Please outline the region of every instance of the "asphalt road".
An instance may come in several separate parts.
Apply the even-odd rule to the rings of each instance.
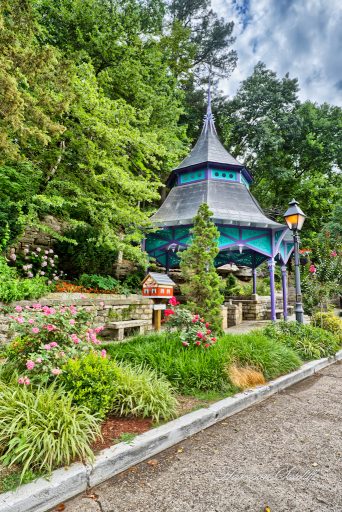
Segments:
[[[342,364],[335,364],[312,377],[194,436],[186,441],[100,485],[86,495],[82,495],[65,504],[65,512],[258,512],[268,509],[272,512],[342,512]]]

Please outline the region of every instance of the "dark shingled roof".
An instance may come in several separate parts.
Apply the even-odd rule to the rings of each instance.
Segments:
[[[208,180],[189,184],[172,188],[166,199],[157,212],[151,217],[152,223],[156,226],[172,226],[192,224],[199,207],[203,203],[207,203],[213,214],[212,218],[216,224],[228,224],[257,227],[280,228],[282,225],[266,217],[261,208],[257,202],[244,184],[234,182],[212,181]]]
[[[234,158],[224,147],[219,140],[217,134],[211,109],[210,90],[208,96],[208,105],[203,127],[201,134],[196,144],[190,153],[179,165],[175,170],[178,170],[208,162],[238,166],[242,168],[244,166]]]

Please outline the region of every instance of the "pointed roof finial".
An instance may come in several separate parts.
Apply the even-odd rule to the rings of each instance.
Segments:
[[[202,133],[208,131],[208,129],[212,131],[216,134],[217,134],[211,107],[211,73],[209,69],[208,86],[208,87],[207,110],[204,119],[204,123]]]

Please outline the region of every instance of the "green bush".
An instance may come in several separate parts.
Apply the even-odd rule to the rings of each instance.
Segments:
[[[113,250],[113,247],[105,242],[98,241],[101,239],[99,231],[95,228],[90,226],[79,226],[65,233],[65,237],[69,239],[74,240],[77,244],[72,244],[68,242],[60,242],[56,249],[60,257],[61,267],[67,272],[68,276],[75,277],[84,273],[99,274],[112,274],[117,258],[117,250]]]
[[[67,392],[72,393],[74,404],[86,406],[91,413],[97,413],[102,419],[111,410],[115,395],[117,386],[118,369],[108,359],[102,357],[96,353],[90,353],[84,356],[74,359],[69,359],[67,363],[62,367],[63,372],[60,376],[60,381]]]
[[[177,401],[174,396],[172,388],[169,382],[162,376],[158,377],[157,373],[143,366],[136,366],[132,367],[126,364],[119,364],[117,368],[118,370],[117,381],[118,387],[117,387],[112,408],[112,412],[123,416],[131,414],[142,417],[151,417],[158,422],[162,418],[166,420],[175,416],[177,407]]]
[[[122,415],[130,415],[151,417],[157,421],[161,418],[168,419],[174,415],[177,403],[173,395],[171,386],[165,379],[159,378],[155,372],[140,366],[131,367],[127,365],[119,364],[97,354],[91,353],[75,360],[69,360],[67,364],[63,366],[63,372],[61,376],[61,382],[67,392],[73,393],[73,399],[76,404],[87,406],[91,412],[97,412],[102,419],[110,412]]]
[[[261,369],[267,378],[272,378],[298,368],[301,362],[298,356],[291,350],[281,344],[272,342],[258,333],[254,333],[247,335],[226,335],[219,339],[216,345],[205,350],[200,350],[196,347],[183,347],[177,334],[172,333],[168,334],[154,334],[146,336],[138,336],[131,341],[121,344],[112,344],[107,347],[108,352],[119,360],[126,361],[136,364],[145,364],[156,371],[160,375],[164,375],[179,392],[190,394],[195,392],[212,390],[229,392],[234,390],[227,375],[227,365],[236,360]]]
[[[46,280],[40,277],[36,277],[29,279],[22,279],[18,277],[15,269],[8,266],[5,258],[0,256],[0,301],[6,303],[28,299],[36,299],[46,294],[50,291],[50,287],[46,285]]]
[[[272,340],[280,342],[296,351],[302,359],[306,360],[317,359],[335,354],[339,348],[339,339],[331,333],[323,329],[311,325],[301,324],[297,322],[281,322],[268,325],[262,332]]]
[[[90,274],[82,274],[78,280],[78,284],[86,288],[88,288],[112,291],[120,291],[121,286],[119,281],[111,276],[105,276],[93,274],[89,275]]]
[[[342,342],[342,319],[338,317],[332,312],[316,312],[311,319],[311,324],[317,327],[324,329],[329,332],[337,336],[341,344]]]
[[[19,464],[22,468],[22,478],[30,471],[34,471],[51,473],[53,468],[68,465],[76,458],[84,460],[93,460],[93,453],[89,444],[100,435],[98,421],[84,406],[76,406],[72,402],[72,396],[64,394],[62,390],[54,386],[37,388],[34,393],[26,387],[10,386],[0,383],[0,442],[1,462],[5,465]]]

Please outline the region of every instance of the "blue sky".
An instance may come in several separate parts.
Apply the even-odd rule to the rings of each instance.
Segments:
[[[288,71],[291,77],[298,77],[300,88],[300,100],[308,99],[320,103],[326,102],[342,106],[342,0],[212,0],[212,7],[220,16],[235,23],[234,33],[236,40],[234,47],[238,53],[238,65],[230,78],[221,82],[221,87],[227,95],[234,94],[240,82],[252,73],[254,65],[261,60],[281,77]]]

